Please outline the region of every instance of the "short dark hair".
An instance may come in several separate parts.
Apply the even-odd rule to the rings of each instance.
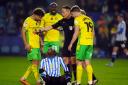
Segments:
[[[68,6],[66,5],[61,8],[67,9],[70,10],[72,9]]]
[[[43,15],[44,17],[45,11],[41,8],[36,8],[33,10],[33,14],[37,15],[42,17]]]
[[[121,17],[123,18],[125,16],[121,13],[117,15]]]
[[[81,12],[81,10],[79,6],[76,5],[71,8],[71,12]]]

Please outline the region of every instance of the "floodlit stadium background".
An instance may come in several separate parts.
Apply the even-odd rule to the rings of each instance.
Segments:
[[[80,7],[86,11],[87,15],[89,15],[94,20],[95,24],[95,32],[96,36],[95,45],[96,47],[95,52],[95,56],[103,57],[107,57],[104,55],[110,55],[110,49],[113,43],[113,38],[112,33],[116,30],[115,25],[117,23],[115,17],[118,13],[123,13],[125,16],[126,22],[128,26],[128,0],[19,0],[0,0],[0,55],[12,55],[10,54],[24,55],[25,53],[23,45],[21,38],[20,32],[22,25],[23,22],[26,17],[30,15],[31,11],[36,7],[40,7],[44,8],[46,12],[48,11],[47,8],[49,3],[53,2],[54,1],[58,3],[59,7],[58,6],[59,12],[62,5],[67,5],[71,6],[75,5],[75,4],[80,6]],[[97,55],[97,51],[99,51],[98,53]],[[128,37],[128,32],[127,35]]]

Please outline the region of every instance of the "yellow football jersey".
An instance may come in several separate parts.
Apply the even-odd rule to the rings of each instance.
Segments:
[[[45,15],[42,19],[42,23],[44,23],[44,27],[50,26],[56,23],[63,18],[60,14],[57,13],[56,15],[52,15],[49,13],[45,14]],[[60,37],[60,34],[58,30],[52,29],[48,31],[45,33],[44,41],[59,41]]]
[[[81,15],[77,17],[76,17],[74,22],[75,24],[75,26],[79,27],[80,31],[79,38],[78,36],[79,42],[79,44],[84,45],[93,45],[94,31],[94,24],[92,20],[90,19],[92,18],[90,18],[85,15]]]
[[[27,39],[28,44],[29,43],[32,48],[40,48],[40,44],[39,35],[35,34],[34,31],[40,29],[40,23],[42,22],[38,22],[33,19],[30,17],[28,17],[24,22],[23,27],[26,31]]]

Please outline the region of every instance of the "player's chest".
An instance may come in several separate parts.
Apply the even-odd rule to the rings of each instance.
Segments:
[[[71,32],[69,31],[74,31],[74,26],[73,22],[69,21],[64,21],[62,22],[62,26],[64,30],[64,31],[68,31]]]
[[[30,30],[34,30],[40,28],[40,22],[31,22],[29,26]]]
[[[49,16],[51,17],[46,17],[45,22],[46,23],[55,23],[60,20],[59,17],[55,16]]]
[[[54,59],[56,58],[52,59],[46,59],[46,60],[45,64],[48,65],[49,68],[54,69],[52,68],[56,69],[60,67],[60,61],[57,60],[59,59]]]

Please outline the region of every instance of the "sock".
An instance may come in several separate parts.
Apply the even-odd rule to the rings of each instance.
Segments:
[[[113,51],[112,56],[111,62],[114,63],[116,58],[117,53],[115,51],[114,53]]]
[[[93,75],[93,80],[96,80],[96,78],[93,72],[92,77]]]
[[[76,64],[72,64],[72,68],[74,77],[74,80],[76,80]]]
[[[72,79],[72,75],[71,68],[70,64],[67,64],[68,69],[69,69],[70,76]]]
[[[93,70],[91,65],[87,65],[86,67],[88,78],[88,83],[91,84],[92,84],[92,80],[93,78],[92,73],[93,75]]]
[[[27,78],[30,74],[32,70],[31,66],[33,65],[30,65],[27,70],[23,76],[23,78],[27,79]]]
[[[82,65],[77,65],[77,84],[81,84],[81,81],[83,69]]]
[[[39,77],[38,66],[34,64],[32,66],[32,71],[34,74],[34,76],[37,82],[39,79]]]

